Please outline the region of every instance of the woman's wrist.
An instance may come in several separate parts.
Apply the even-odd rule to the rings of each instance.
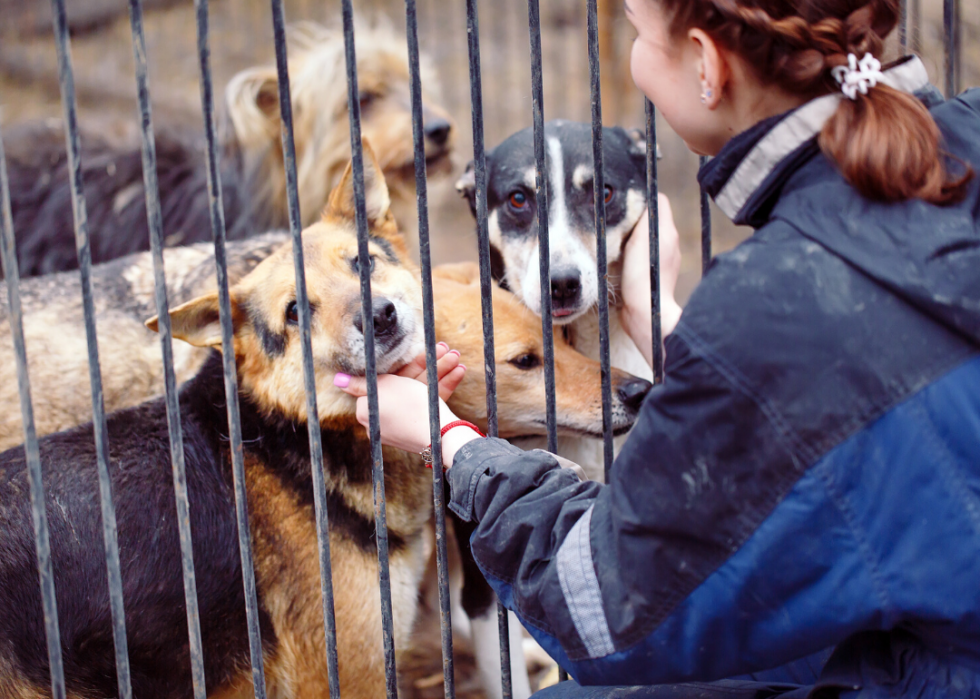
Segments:
[[[453,464],[454,459],[458,451],[466,444],[483,436],[468,426],[457,426],[447,432],[442,439],[442,447],[443,465],[444,469],[449,469]]]

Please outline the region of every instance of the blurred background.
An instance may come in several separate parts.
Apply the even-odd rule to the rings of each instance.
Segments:
[[[435,263],[476,258],[473,217],[451,185],[473,155],[464,0],[418,0],[421,46],[435,70],[437,93],[458,124],[454,174],[433,183],[430,207]],[[126,0],[67,0],[81,119],[122,143],[136,142],[137,126],[132,51]],[[5,127],[31,119],[61,118],[55,50],[51,34],[51,9],[48,0],[0,0],[0,123]],[[513,132],[531,125],[529,39],[526,1],[492,0],[479,5],[486,143],[489,149]],[[193,0],[144,0],[154,119],[201,124]],[[545,119],[590,120],[585,1],[581,0],[541,0]],[[220,90],[234,73],[249,66],[272,63],[274,55],[268,0],[213,0],[210,7],[212,60],[216,89]],[[696,158],[661,120],[657,131],[664,158],[660,164],[660,189],[671,198],[685,255],[678,294],[683,302],[700,277],[700,230]],[[599,0],[603,119],[608,126],[643,127],[643,103],[629,76],[629,54],[633,32],[623,13],[622,0]],[[943,0],[910,0],[910,44],[923,58],[935,85],[943,86]],[[961,87],[980,85],[980,1],[960,1]],[[337,27],[340,21],[340,0],[285,0],[287,21],[312,20]],[[397,30],[404,30],[404,3],[399,0],[355,0],[355,9],[362,17],[391,23]],[[748,234],[713,209],[714,253],[730,249]],[[897,31],[888,50],[891,58],[899,55]]]

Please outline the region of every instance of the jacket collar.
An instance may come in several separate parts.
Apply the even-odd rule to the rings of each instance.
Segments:
[[[699,181],[721,210],[736,223],[759,227],[766,222],[777,194],[790,175],[819,151],[816,138],[844,98],[843,93],[834,93],[817,98],[789,112],[769,118],[730,140],[718,155],[703,166],[698,177]],[[919,58],[910,55],[886,70],[881,83],[902,91],[915,94],[929,104],[935,97],[924,66]]]

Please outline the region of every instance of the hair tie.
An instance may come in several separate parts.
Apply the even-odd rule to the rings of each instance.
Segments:
[[[835,67],[831,72],[836,81],[840,84],[842,92],[851,100],[856,100],[858,92],[866,96],[870,88],[875,87],[884,76],[881,70],[881,64],[871,53],[867,53],[859,62],[855,54],[851,53],[848,56],[848,65]]]

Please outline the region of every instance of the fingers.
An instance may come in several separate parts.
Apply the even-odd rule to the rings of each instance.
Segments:
[[[448,400],[464,378],[466,371],[465,365],[459,364],[442,377],[439,382],[439,397],[444,401]]]
[[[452,349],[447,352],[437,363],[437,376],[440,383],[446,376],[460,365],[461,358],[458,350]]]
[[[427,365],[426,356],[423,351],[408,364],[395,374],[399,376],[425,381],[425,373]],[[447,354],[450,350],[448,344],[441,342],[436,344],[436,355],[437,361]]]
[[[365,377],[353,376],[342,373],[337,373],[334,378],[334,385],[350,395],[360,398],[367,395],[367,382]]]

